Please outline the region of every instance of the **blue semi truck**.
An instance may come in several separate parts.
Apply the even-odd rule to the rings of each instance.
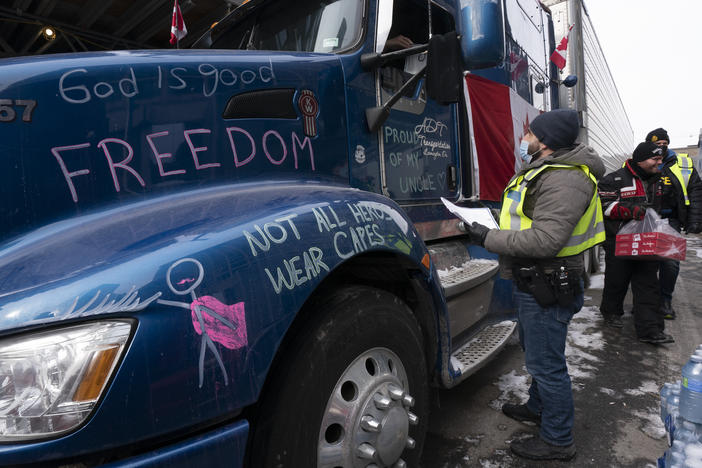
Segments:
[[[513,148],[507,155],[485,153],[478,168],[476,139],[479,116],[471,109],[466,77],[517,95],[539,112],[558,105],[547,54],[555,46],[549,9],[538,3],[518,0],[251,0],[232,11],[188,50],[115,51],[3,59],[0,68],[0,466],[18,466],[398,467],[417,466],[427,426],[431,388],[455,386],[496,354],[515,329],[508,282],[498,278],[496,257],[469,244],[441,197],[465,206],[498,206],[485,195],[490,158],[516,164]],[[409,37],[412,47],[387,50],[393,37]]]

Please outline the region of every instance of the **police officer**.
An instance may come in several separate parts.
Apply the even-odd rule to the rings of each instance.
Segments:
[[[572,433],[574,414],[571,382],[566,363],[565,348],[568,325],[572,317],[583,306],[583,251],[605,239],[601,207],[597,191],[597,179],[606,172],[602,161],[592,148],[575,142],[579,132],[579,119],[576,111],[562,109],[544,113],[533,120],[520,146],[521,157],[527,162],[507,185],[503,195],[499,229],[489,229],[476,223],[466,227],[472,242],[500,255],[501,276],[515,280],[513,294],[517,311],[520,341],[525,353],[526,368],[532,377],[528,402],[522,405],[505,404],[502,409],[505,415],[522,422],[540,423],[539,437],[511,442],[511,449],[516,455],[535,460],[571,459],[576,451]]]
[[[605,176],[599,183],[599,191],[603,206],[607,238],[604,244],[605,256],[605,279],[600,310],[607,325],[618,328],[622,328],[623,302],[631,282],[634,306],[633,310],[636,333],[640,341],[654,344],[669,343],[674,341],[672,337],[664,333],[664,320],[659,312],[660,302],[660,292],[657,275],[658,260],[634,260],[615,256],[615,243],[616,235],[623,225],[633,219],[643,219],[647,209],[660,210],[662,194],[659,166],[662,162],[663,150],[650,141],[638,144],[632,155],[622,168]]]
[[[670,141],[667,131],[662,128],[658,128],[648,133],[645,141],[654,143],[663,150],[663,158],[661,182],[663,192],[660,213],[661,217],[669,219],[669,224],[679,231],[683,229],[690,233],[698,233],[702,231],[702,181],[694,167],[692,159],[685,153],[677,154],[668,147]],[[680,268],[678,260],[666,259],[659,262],[659,277],[662,300],[661,305],[661,312],[665,319],[675,319],[676,313],[672,306],[672,297]]]

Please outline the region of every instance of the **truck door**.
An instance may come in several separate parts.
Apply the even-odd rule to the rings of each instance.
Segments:
[[[403,93],[403,97],[393,106],[390,116],[381,128],[379,137],[381,169],[385,176],[384,185],[388,195],[400,203],[434,199],[441,197],[453,198],[457,195],[459,154],[457,135],[457,105],[441,105],[427,97],[424,77],[416,86]],[[429,37],[429,16],[426,0],[393,0],[392,22],[383,52],[401,49],[409,41],[413,44],[427,44]],[[426,64],[426,52],[392,62],[379,69],[376,75],[376,83],[378,107],[387,102],[413,74]],[[432,34],[442,34],[455,29],[452,16],[437,4],[432,4]],[[383,32],[379,31],[378,44],[383,43]]]

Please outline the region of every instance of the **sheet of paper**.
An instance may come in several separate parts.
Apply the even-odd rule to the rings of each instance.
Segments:
[[[441,200],[451,213],[455,214],[460,219],[466,223],[469,224],[476,222],[489,228],[494,229],[500,229],[492,214],[491,210],[487,207],[471,208],[460,207],[454,204],[442,197]]]
[[[405,59],[404,70],[406,73],[415,74],[421,70],[425,66],[427,62],[427,52],[416,54],[408,56]]]

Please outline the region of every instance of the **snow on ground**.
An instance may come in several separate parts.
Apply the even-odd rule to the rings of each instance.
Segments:
[[[628,389],[624,390],[625,394],[633,396],[639,396],[647,394],[652,394],[658,396],[660,393],[660,389],[657,383],[651,380],[643,381],[639,388],[635,389]]]
[[[573,390],[579,390],[583,388],[582,380],[594,378],[597,369],[596,364],[600,363],[600,359],[588,351],[602,350],[605,344],[602,333],[599,329],[599,309],[595,307],[585,307],[575,315],[570,324],[566,347],[566,357],[568,364],[568,368],[573,384]],[[525,403],[528,399],[528,374],[523,366],[519,373],[515,370],[503,375],[494,383],[500,390],[500,395],[488,405],[497,411],[501,410],[502,405],[508,402],[515,403]]]
[[[481,459],[479,460],[481,468],[502,468],[512,465],[513,459],[511,455],[507,450],[498,449],[494,450],[493,459]]]
[[[648,408],[647,412],[637,411],[632,412],[633,415],[641,420],[640,430],[653,439],[660,439],[666,436],[665,428],[660,416],[659,408]]]
[[[528,375],[525,368],[522,367],[521,374],[517,374],[517,370],[513,370],[506,374],[502,375],[494,385],[497,385],[501,392],[497,399],[491,401],[489,406],[495,410],[500,411],[503,405],[508,402],[518,404],[526,403],[528,399]]]
[[[483,439],[485,435],[478,435],[476,436],[467,436],[463,437],[464,441],[468,443],[468,444],[477,445],[480,443],[481,439]]]
[[[587,351],[598,351],[604,349],[605,344],[602,333],[599,329],[599,309],[595,307],[583,307],[581,311],[576,314],[570,324],[565,353],[568,365],[568,370],[572,380],[574,390],[579,390],[583,388],[582,380],[594,378],[600,359]]]
[[[592,289],[603,289],[604,285],[604,274],[596,274],[598,275],[594,275],[590,276],[590,284],[589,288]]]
[[[587,306],[575,315],[569,326],[569,331],[566,344],[566,357],[574,391],[583,390],[585,381],[595,378],[600,360],[593,352],[603,350],[606,344],[601,329],[601,317],[598,306]],[[528,399],[528,388],[529,376],[524,366],[519,370],[513,370],[503,375],[494,384],[501,390],[498,398],[490,402],[489,406],[498,412],[504,403],[525,403]],[[653,439],[665,438],[665,430],[659,414],[659,408],[650,408],[642,411],[634,411],[630,414],[638,420],[639,427],[642,432]],[[646,380],[637,388],[618,390],[600,387],[599,392],[612,399],[618,400],[646,396],[659,395],[660,388],[654,380]],[[480,460],[482,468],[491,468],[495,466],[491,460]],[[604,275],[596,275],[595,279],[599,278],[600,284]],[[615,404],[615,400],[608,403]]]
[[[686,235],[685,238],[687,242],[687,251],[694,251],[696,256],[699,258],[702,258],[702,248],[699,248],[700,242],[700,238],[696,235]]]

